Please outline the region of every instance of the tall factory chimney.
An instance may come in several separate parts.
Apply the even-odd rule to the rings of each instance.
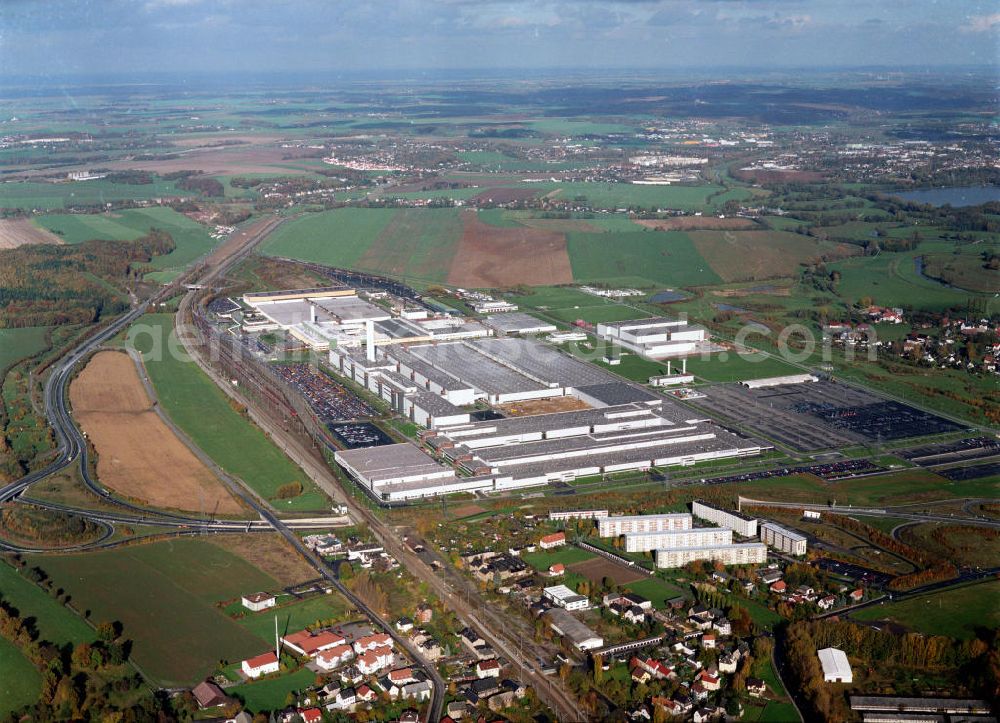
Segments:
[[[366,343],[367,359],[370,361],[376,361],[375,346],[375,340],[374,323],[371,319],[366,322]]]

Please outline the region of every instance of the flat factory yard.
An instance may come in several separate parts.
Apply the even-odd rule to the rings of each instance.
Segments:
[[[62,243],[61,239],[56,235],[32,223],[30,219],[1,219],[0,224],[0,250],[14,248],[23,245],[50,243]]]
[[[571,396],[562,396],[544,399],[526,400],[497,406],[497,410],[507,417],[518,417],[569,411],[575,411],[591,408],[586,402]]]
[[[475,211],[464,211],[462,215],[464,230],[448,275],[448,283],[463,286],[483,288],[512,286],[517,284],[534,285],[555,285],[573,282],[573,277],[564,233],[522,227],[499,227],[486,224],[480,221]]]
[[[102,483],[121,494],[160,507],[225,514],[239,514],[244,510],[211,471],[173,433],[154,411],[132,359],[124,353],[107,351],[97,353],[71,385],[70,396],[75,415],[98,452],[98,475]]]
[[[600,583],[606,577],[610,578],[617,585],[624,585],[647,577],[641,573],[630,570],[603,557],[596,558],[569,565],[567,569],[578,574],[582,575],[592,582]]]

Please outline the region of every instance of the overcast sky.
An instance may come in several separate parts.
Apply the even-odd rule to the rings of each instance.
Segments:
[[[243,0],[0,0],[0,72],[3,76],[160,71],[349,71],[409,69],[629,67],[678,68],[725,66],[785,67],[883,65],[891,66],[998,65],[999,4],[989,0]]]

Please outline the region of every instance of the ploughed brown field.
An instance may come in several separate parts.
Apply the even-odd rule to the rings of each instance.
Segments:
[[[573,572],[582,575],[592,582],[599,583],[606,577],[610,578],[617,585],[624,585],[638,580],[645,579],[646,576],[638,572],[630,570],[605,558],[597,557],[596,558],[569,565],[568,569]]]
[[[9,249],[24,245],[48,243],[62,244],[60,237],[32,223],[30,219],[0,219],[0,249]]]
[[[224,514],[239,514],[245,510],[218,479],[171,430],[155,412],[132,360],[125,352],[104,351],[95,355],[70,386],[70,398],[76,418],[98,452],[97,473],[102,484],[122,495],[154,506],[197,512]]]
[[[482,223],[473,210],[462,212],[464,230],[447,279],[449,284],[476,288],[505,287],[519,284],[532,285],[554,285],[571,283],[573,279],[564,233],[519,227],[501,228]]]
[[[533,188],[512,188],[498,187],[485,190],[474,197],[474,200],[481,201],[491,201],[497,204],[531,200],[538,194],[538,190]]]
[[[713,216],[679,216],[674,218],[662,219],[652,219],[636,220],[637,224],[655,230],[717,230],[752,229],[760,227],[750,219],[736,217],[720,218]]]

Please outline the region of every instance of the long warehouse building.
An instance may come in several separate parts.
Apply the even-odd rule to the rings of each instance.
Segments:
[[[726,565],[761,564],[767,560],[767,546],[762,543],[743,543],[705,547],[683,547],[655,550],[655,563],[658,568],[677,568],[695,560],[718,561]]]

